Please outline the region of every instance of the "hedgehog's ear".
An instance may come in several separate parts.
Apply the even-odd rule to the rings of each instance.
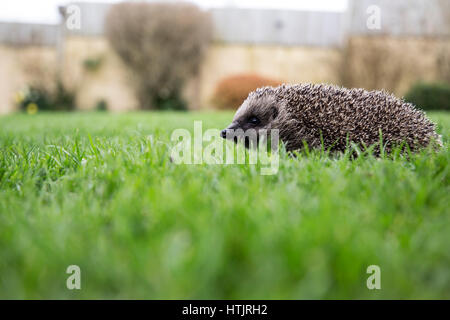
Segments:
[[[275,119],[278,115],[278,108],[275,106],[273,106],[271,107],[272,111],[272,119]]]

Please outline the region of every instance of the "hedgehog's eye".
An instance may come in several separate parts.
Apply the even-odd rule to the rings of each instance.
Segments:
[[[260,121],[256,116],[252,116],[248,118],[247,122],[251,124],[256,125],[260,123]]]

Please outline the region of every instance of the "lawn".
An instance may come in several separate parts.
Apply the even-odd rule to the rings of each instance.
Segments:
[[[0,298],[79,299],[89,298],[200,299],[251,299],[450,298],[450,180],[449,163],[450,113],[430,113],[444,138],[444,148],[436,153],[424,152],[409,158],[381,159],[361,157],[353,161],[344,156],[329,157],[319,153],[303,154],[295,158],[282,153],[278,174],[262,176],[254,165],[178,165],[170,161],[170,135],[175,128],[193,129],[193,120],[203,120],[203,129],[225,127],[231,119],[232,113],[100,113],[16,115],[0,116]],[[68,265],[78,265],[81,270],[81,290],[66,289]],[[381,270],[381,290],[368,290],[366,268],[377,264]]]

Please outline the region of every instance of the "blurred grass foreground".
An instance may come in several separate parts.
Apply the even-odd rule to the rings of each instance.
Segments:
[[[177,165],[169,161],[171,145],[170,132],[176,128],[192,129],[193,120],[203,120],[203,128],[223,128],[231,120],[231,112],[201,113],[148,112],[123,115],[105,113],[39,114],[35,115],[15,114],[0,118],[0,299],[27,298],[52,299],[69,298],[141,298],[160,299],[267,298],[272,299],[339,298],[450,298],[450,270],[449,159],[450,115],[446,113],[430,113],[444,138],[444,148],[438,152],[413,155],[409,160],[403,158],[389,159],[360,158],[351,161],[344,157],[331,158],[314,153],[294,159],[282,153],[278,175],[262,176],[252,165]],[[369,290],[366,285],[369,265],[379,265],[381,270],[381,290]],[[81,290],[67,290],[68,265],[78,265],[81,270]]]

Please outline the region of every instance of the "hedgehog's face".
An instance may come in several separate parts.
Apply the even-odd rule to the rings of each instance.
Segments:
[[[222,131],[221,136],[227,139],[233,140],[236,142],[239,140],[243,140],[246,147],[249,147],[249,141],[255,138],[254,142],[258,142],[261,134],[269,134],[273,121],[277,118],[279,111],[275,98],[271,96],[267,96],[256,98],[249,96],[243,103],[237,111],[231,124],[227,128]]]

